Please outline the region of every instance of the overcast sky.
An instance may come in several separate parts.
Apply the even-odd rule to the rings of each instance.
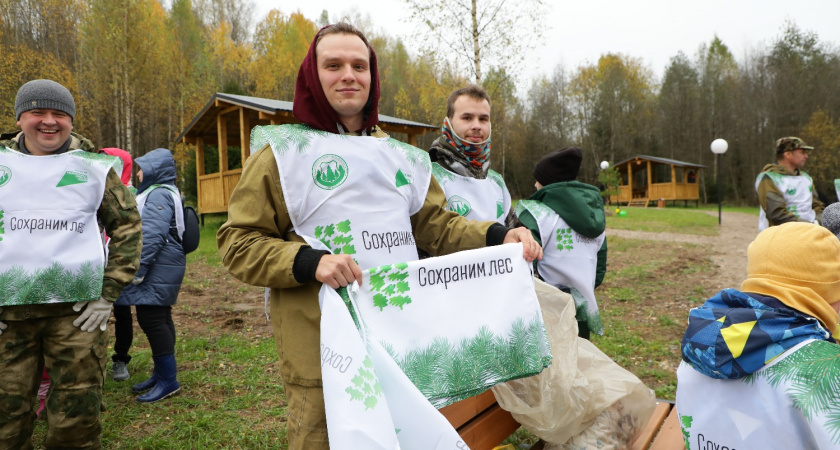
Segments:
[[[737,60],[742,61],[746,51],[767,45],[781,34],[785,21],[794,21],[801,30],[815,32],[823,42],[840,45],[840,0],[550,0],[546,0],[546,22],[551,27],[545,34],[545,43],[528,58],[538,69],[537,73],[550,74],[559,63],[569,71],[582,64],[595,63],[603,53],[619,53],[640,58],[660,79],[671,58],[681,51],[693,60],[699,45],[710,42],[716,34],[730,49]],[[323,10],[327,10],[331,20],[335,21],[353,9],[370,16],[373,23],[391,36],[400,37],[411,47],[409,36],[413,28],[405,2],[399,0],[256,0],[255,23],[263,19],[270,9],[279,8],[285,15],[298,10],[315,22]]]

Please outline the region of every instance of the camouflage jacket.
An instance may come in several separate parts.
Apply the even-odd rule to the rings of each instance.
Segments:
[[[105,192],[97,213],[98,221],[110,238],[108,245],[108,259],[104,272],[104,277],[101,296],[112,302],[117,299],[124,286],[132,281],[138,268],[142,245],[142,230],[140,218],[134,197],[122,183],[119,176],[113,170],[107,175]],[[70,149],[80,149],[94,153],[98,152],[92,142],[81,135],[71,132],[71,142]],[[22,132],[0,133],[0,146],[4,146],[16,151],[20,151],[19,138]]]
[[[801,171],[792,172],[784,166],[777,164],[766,164],[759,175],[761,178],[756,188],[760,206],[765,212],[769,226],[774,226],[789,222],[803,221],[798,216],[790,212],[786,208],[786,202],[783,194],[768,175],[761,177],[761,174],[768,172],[773,172],[788,176],[796,176],[800,175]],[[821,223],[821,218],[824,205],[819,199],[816,189],[812,189],[812,208],[816,214],[817,221]]]

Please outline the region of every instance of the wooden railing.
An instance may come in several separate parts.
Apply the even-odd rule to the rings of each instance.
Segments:
[[[234,169],[218,173],[206,174],[198,177],[198,212],[202,214],[209,213],[226,212],[230,196],[241,176],[242,169]]]

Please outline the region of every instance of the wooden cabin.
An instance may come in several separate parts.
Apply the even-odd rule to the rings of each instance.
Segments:
[[[250,154],[250,134],[253,127],[260,125],[271,125],[297,123],[292,113],[292,102],[222,93],[216,93],[201,111],[175,140],[176,144],[182,141],[196,146],[197,194],[197,209],[200,214],[226,212],[230,196],[240,177],[244,163]],[[417,136],[436,130],[440,127],[400,119],[379,114],[379,126],[388,133],[402,133],[407,135],[408,144],[417,146]],[[213,151],[218,151],[219,172],[205,173],[205,147],[214,147]],[[239,147],[241,160],[240,168],[231,169],[228,159],[228,148]]]
[[[651,202],[682,200],[686,202],[692,200],[699,204],[699,173],[705,166],[697,164],[664,158],[642,155],[638,155],[614,164],[621,175],[618,195],[609,196],[611,203],[633,206],[646,206]]]

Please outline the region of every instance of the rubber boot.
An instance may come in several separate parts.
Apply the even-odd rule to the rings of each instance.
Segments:
[[[146,380],[137,384],[133,385],[131,389],[133,393],[138,394],[145,392],[153,388],[157,381],[157,373],[155,368],[152,375]]]
[[[157,380],[149,392],[139,396],[136,400],[139,402],[149,403],[156,402],[176,394],[180,391],[180,386],[177,380],[177,369],[174,354],[170,354],[162,356],[153,357],[154,363],[154,372]]]

